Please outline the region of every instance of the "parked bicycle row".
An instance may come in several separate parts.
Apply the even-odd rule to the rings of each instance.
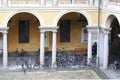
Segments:
[[[82,55],[80,54],[76,54],[72,52],[68,51],[61,51],[63,52],[58,52],[55,64],[58,66],[56,67],[68,67],[73,66],[80,65],[83,60],[84,58],[85,60],[87,56]]]
[[[30,70],[35,69],[33,70],[42,69],[40,68],[44,69],[48,68],[47,69],[55,67],[53,68],[69,68],[67,69],[74,67],[72,68],[76,67],[81,68],[79,67],[84,67],[88,66],[87,61],[87,57],[86,55],[78,54],[77,54],[72,51],[61,51],[57,50],[56,61],[56,63],[55,61],[53,65],[52,62],[52,53],[53,52],[49,51],[45,53],[44,64],[40,63],[39,51],[38,53],[37,51],[31,54],[25,51],[20,52],[16,52],[15,55],[12,55],[12,54],[8,56],[8,62],[9,60],[8,64],[11,65],[16,66],[22,68],[22,70],[27,71],[25,70]],[[93,59],[90,59],[90,63],[89,65],[93,67],[95,67],[96,63],[96,61],[93,57]]]

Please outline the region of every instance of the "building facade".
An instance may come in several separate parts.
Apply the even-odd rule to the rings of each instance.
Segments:
[[[87,50],[88,63],[90,58],[92,57],[92,43],[97,42],[98,47],[97,54],[99,67],[104,68],[102,69],[107,69],[109,61],[109,42],[111,42],[111,44],[119,44],[119,40],[120,28],[120,0],[67,0],[1,0],[0,3],[0,47],[2,51],[3,49],[3,68],[7,68],[8,66],[8,52],[10,52],[14,51],[18,48],[23,49],[27,51],[36,51],[40,48],[40,63],[44,64],[44,53],[46,49],[52,51],[52,66],[56,59],[56,49],[67,50],[74,50],[77,48],[81,48]]]

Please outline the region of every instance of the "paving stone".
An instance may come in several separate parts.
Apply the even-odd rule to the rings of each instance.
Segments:
[[[59,79],[100,79],[100,77],[92,70],[79,70],[65,71],[51,71],[53,70],[49,71],[41,71],[29,72],[28,71],[25,75],[24,72],[20,71],[16,72],[17,71],[11,71],[7,70],[9,71],[1,71],[0,76],[0,80],[38,80],[43,79],[41,80],[52,79],[54,80]]]
[[[104,73],[108,76],[109,76],[110,79],[116,79],[120,80],[120,69],[115,71],[113,70],[103,70]]]

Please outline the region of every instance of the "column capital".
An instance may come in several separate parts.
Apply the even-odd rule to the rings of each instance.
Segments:
[[[105,34],[109,34],[112,28],[102,28],[103,33]]]
[[[8,33],[8,31],[4,31],[1,33],[6,34]]]
[[[49,31],[53,32],[57,32],[58,27],[38,27],[40,28],[40,32],[49,32]]]
[[[94,26],[87,26],[88,32],[94,33],[98,33],[97,32],[99,28],[100,27]]]
[[[0,27],[0,32],[4,32],[8,30],[10,28],[8,27]]]
[[[44,30],[40,30],[41,33],[44,33],[46,31]]]
[[[56,30],[51,31],[54,33],[55,33],[58,31]]]

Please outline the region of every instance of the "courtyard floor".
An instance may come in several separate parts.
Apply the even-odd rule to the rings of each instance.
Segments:
[[[111,70],[101,70],[111,79],[116,79],[120,80],[120,69],[119,69],[115,71]]]
[[[1,67],[0,72],[0,80],[49,80],[47,79],[52,80],[50,79],[54,80],[59,79],[65,79],[63,80],[68,79],[66,80],[70,79],[74,80],[72,79],[99,79],[97,80],[101,79],[99,80],[104,79],[109,79],[104,72],[98,69],[95,69],[93,70],[89,68],[79,69],[75,68],[77,69],[73,68],[75,69],[71,68],[73,69],[64,69],[66,68],[62,69],[56,69],[58,70],[54,69],[47,69],[43,70],[43,69],[38,70],[28,71],[26,73],[20,69],[17,70],[3,69]]]
[[[1,71],[0,76],[0,80],[37,80],[44,79],[42,80],[51,79],[56,79],[54,80],[59,79],[100,79],[100,78],[94,71],[90,70],[79,70],[75,71],[77,70],[65,71],[55,71],[51,70],[53,71],[36,71],[28,72],[25,74],[24,72],[18,71]]]

